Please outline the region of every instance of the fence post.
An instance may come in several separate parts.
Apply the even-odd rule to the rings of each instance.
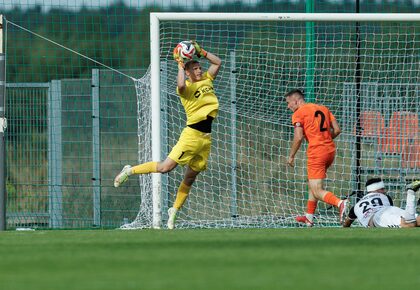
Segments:
[[[5,74],[5,56],[3,48],[3,17],[4,16],[0,15],[0,231],[6,230],[6,198],[5,165],[5,151],[4,132],[7,125],[5,114],[5,89],[6,85]]]
[[[63,225],[63,218],[62,213],[63,209],[62,204],[62,184],[63,186],[62,177],[62,109],[61,86],[61,80],[52,80],[51,83],[48,94],[48,168],[49,212],[50,217],[49,220],[49,224],[51,228],[61,228]]]
[[[92,174],[93,198],[93,218],[94,226],[101,226],[101,174],[100,151],[100,108],[99,104],[100,94],[99,90],[100,86],[100,73],[99,69],[92,69],[92,136],[92,150],[93,170]]]

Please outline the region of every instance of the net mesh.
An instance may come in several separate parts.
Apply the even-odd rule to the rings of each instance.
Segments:
[[[150,68],[142,78],[136,80],[135,83],[137,97],[138,127],[138,134],[139,138],[138,145],[138,163],[144,163],[152,159],[151,148],[151,118],[150,114],[151,104],[150,73]],[[152,180],[151,175],[139,175],[140,193],[140,206],[139,211],[135,219],[131,222],[124,223],[120,228],[125,230],[149,228],[152,226]]]
[[[299,226],[293,218],[304,213],[306,208],[307,191],[305,143],[297,155],[295,168],[287,167],[286,162],[292,138],[291,113],[287,109],[283,96],[289,89],[306,88],[307,101],[324,104],[329,107],[338,120],[343,132],[336,141],[337,151],[335,162],[328,172],[325,187],[339,197],[355,199],[358,188],[363,188],[367,177],[382,176],[396,199],[396,205],[403,205],[403,185],[417,175],[420,166],[418,117],[419,99],[419,23],[364,23],[360,25],[360,85],[356,84],[357,53],[355,23],[316,23],[313,36],[309,35],[305,23],[257,22],[192,22],[164,21],[160,27],[161,89],[163,157],[167,155],[176,143],[181,131],[185,126],[185,113],[175,92],[177,67],[172,58],[172,49],[180,40],[195,39],[206,49],[218,55],[223,61],[222,69],[214,83],[220,104],[219,115],[213,125],[211,153],[207,170],[199,175],[182,210],[178,214],[176,227],[272,227]],[[183,175],[183,167],[178,167],[163,178],[163,212],[173,204],[176,192]],[[338,210],[320,201],[314,222],[321,227],[338,225]],[[151,104],[144,99],[150,97],[149,82],[137,82],[139,104]],[[361,178],[356,178],[356,140],[361,141]],[[357,130],[357,89],[360,93],[361,130]],[[139,128],[139,140],[147,139],[151,131]],[[208,68],[208,62],[201,60],[204,69]],[[380,120],[383,125],[370,129]],[[142,186],[151,181],[146,179],[141,181]],[[141,149],[138,156],[145,156]]]

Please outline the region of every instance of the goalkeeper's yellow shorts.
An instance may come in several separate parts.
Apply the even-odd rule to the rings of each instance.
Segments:
[[[207,168],[208,158],[210,153],[211,145],[211,133],[204,133],[189,127],[183,128],[183,130],[176,145],[173,148],[168,157],[176,162],[180,165],[187,165],[193,170],[197,172],[203,171]]]

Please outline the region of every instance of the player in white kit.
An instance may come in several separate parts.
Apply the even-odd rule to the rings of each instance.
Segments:
[[[405,210],[398,207],[393,206],[393,202],[390,196],[386,194],[386,191],[384,183],[380,178],[371,178],[366,183],[366,188],[367,194],[356,203],[350,210],[343,224],[343,227],[350,227],[353,222],[357,219],[363,227],[385,227],[394,228],[413,227],[420,226],[420,216],[416,216],[416,193],[420,187],[420,180],[415,181],[407,185],[406,188],[407,198]]]

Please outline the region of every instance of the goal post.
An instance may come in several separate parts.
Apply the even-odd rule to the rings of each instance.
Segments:
[[[161,116],[160,111],[161,107],[160,102],[160,59],[159,18],[153,16],[155,13],[150,13],[150,31],[151,69],[151,80],[151,115],[152,121],[151,125],[152,151],[152,161],[161,161]],[[160,228],[162,221],[162,204],[161,181],[161,175],[156,173],[152,174],[152,193],[153,203],[152,201],[153,216],[152,220],[153,228]]]
[[[303,147],[297,158],[297,168],[289,169],[282,163],[288,152],[292,135],[290,116],[282,97],[286,91],[295,88],[307,88],[305,73],[305,22],[316,22],[314,42],[316,54],[312,64],[314,101],[328,105],[337,116],[344,133],[337,140],[338,149],[335,164],[329,171],[326,187],[342,197],[350,196],[356,187],[354,158],[356,134],[363,134],[355,131],[357,121],[355,100],[356,50],[355,24],[362,23],[362,46],[363,52],[360,100],[363,111],[377,111],[386,117],[385,125],[389,127],[394,111],[409,111],[418,115],[419,99],[418,74],[420,62],[418,53],[420,28],[420,14],[284,13],[150,13],[150,44],[151,56],[150,85],[150,96],[151,142],[152,159],[159,162],[175,143],[185,122],[175,91],[176,66],[172,58],[172,49],[180,41],[194,38],[207,49],[215,52],[223,61],[223,68],[215,82],[216,92],[221,103],[220,114],[215,123],[215,130],[209,166],[217,166],[201,174],[180,214],[180,226],[193,227],[263,227],[296,226],[293,216],[304,212],[306,204],[306,164]],[[173,202],[176,187],[182,179],[183,169],[177,169],[163,186],[160,174],[152,174],[152,227],[161,228],[168,205],[161,201]],[[388,161],[378,165],[376,157],[388,152],[381,152],[380,131],[373,141],[365,143],[361,173],[367,178],[373,172],[388,176],[394,167]],[[320,205],[317,213],[319,225],[337,225],[337,214],[329,207]],[[417,165],[407,168],[399,166],[396,174],[409,179],[410,174],[417,174]],[[162,62],[167,66],[166,85],[162,86]],[[374,95],[369,89],[373,86],[379,88]],[[401,158],[406,152],[399,151],[397,155]],[[170,194],[170,198],[162,198],[164,194]],[[162,140],[163,135],[168,136],[168,140]],[[139,130],[139,138],[145,138]],[[169,99],[162,102],[162,96]]]

